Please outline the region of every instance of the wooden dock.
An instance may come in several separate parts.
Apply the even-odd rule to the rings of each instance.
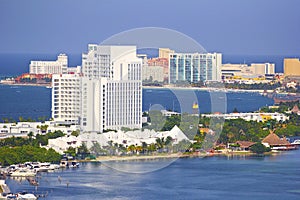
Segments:
[[[8,186],[6,185],[5,180],[0,180],[0,187],[3,193],[10,193],[11,192]]]

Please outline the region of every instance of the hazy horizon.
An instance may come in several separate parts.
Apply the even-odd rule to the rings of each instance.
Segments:
[[[299,55],[300,49],[299,41],[300,33],[300,28],[299,24],[300,14],[298,10],[300,6],[300,1],[294,0],[279,1],[269,0],[246,0],[242,1],[230,0],[202,0],[176,1],[166,0],[162,1],[156,0],[142,2],[137,0],[120,1],[116,0],[88,0],[83,2],[78,0],[48,1],[29,0],[25,1],[9,0],[1,0],[0,12],[1,36],[0,53],[39,53],[50,54],[62,52],[69,54],[79,54],[86,51],[88,43],[99,43],[115,34],[132,29],[146,27],[160,27],[178,31],[194,39],[209,52],[219,52],[229,55]]]

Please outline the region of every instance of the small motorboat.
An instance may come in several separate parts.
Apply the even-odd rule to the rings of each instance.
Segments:
[[[32,171],[25,169],[19,169],[10,173],[10,176],[15,177],[31,177],[36,176],[36,173]]]
[[[300,139],[296,139],[298,140],[294,140],[291,144],[296,145],[300,145]]]
[[[17,194],[17,199],[20,200],[37,200],[37,197],[33,194],[25,192],[21,192]]]

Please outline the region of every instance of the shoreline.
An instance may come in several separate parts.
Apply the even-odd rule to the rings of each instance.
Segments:
[[[21,83],[0,83],[0,85],[16,86],[30,86],[45,87],[51,87],[51,84],[42,84],[28,83],[23,83],[25,84]]]
[[[210,88],[204,87],[185,87],[167,86],[142,86],[142,89],[161,89],[180,90],[190,90],[203,91],[212,92],[237,93],[255,93],[264,94],[265,92],[265,90],[258,90],[260,89],[255,90],[251,89],[252,90],[240,89],[222,88],[216,88],[208,87]],[[1,82],[0,85],[19,86],[29,86],[48,87],[46,88],[51,87],[51,83],[49,84],[28,83],[5,83]],[[266,93],[271,93],[274,91],[272,90],[267,90]],[[289,93],[291,94],[295,94],[296,96],[296,93]]]
[[[142,86],[143,89],[159,89],[182,90],[193,90],[206,91],[223,92],[227,93],[226,92],[240,93],[242,92],[259,93],[264,93],[264,90],[253,90],[239,89],[221,88],[216,88],[208,87],[210,88],[204,87],[185,87],[167,86],[161,86],[163,87],[157,86]],[[267,93],[273,92],[273,90],[267,90]]]
[[[89,160],[76,160],[79,162],[98,162],[103,163],[110,162],[131,161],[143,161],[150,160],[171,159],[192,158],[201,158],[205,157],[224,156],[228,157],[237,156],[253,156],[257,155],[258,156],[262,156],[251,152],[241,151],[235,151],[231,152],[211,153],[201,153],[185,154],[179,153],[181,154],[175,153],[170,154],[144,155],[123,156],[99,156],[95,159]],[[268,155],[275,156],[279,154],[282,154],[282,152],[268,152],[261,155],[267,156]]]

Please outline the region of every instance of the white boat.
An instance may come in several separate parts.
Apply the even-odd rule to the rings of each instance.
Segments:
[[[73,160],[67,160],[63,159],[62,161],[61,159],[60,166],[60,167],[65,168],[69,167],[70,168],[78,168],[79,167],[79,163],[77,161]]]
[[[300,139],[296,139],[298,140],[294,140],[291,144],[296,145],[300,145]]]
[[[49,169],[50,171],[50,163],[40,163],[39,165],[38,172],[48,172]]]
[[[6,200],[37,200],[37,197],[33,194],[25,192],[22,192],[20,193],[15,194],[11,193],[6,193],[8,194],[3,193],[2,196],[3,197],[0,197],[1,199]]]
[[[15,177],[29,177],[36,176],[36,173],[32,171],[25,169],[19,169],[10,173],[10,176]]]
[[[69,161],[69,164],[68,164],[70,168],[79,168],[79,163],[78,163],[75,161]]]
[[[60,165],[56,164],[50,164],[49,169],[50,170],[55,170],[60,169]]]
[[[68,161],[63,159],[62,161],[61,159],[60,166],[60,167],[64,168],[68,167]]]
[[[33,194],[25,192],[21,192],[23,193],[18,193],[17,196],[17,200],[37,200],[37,197]]]

